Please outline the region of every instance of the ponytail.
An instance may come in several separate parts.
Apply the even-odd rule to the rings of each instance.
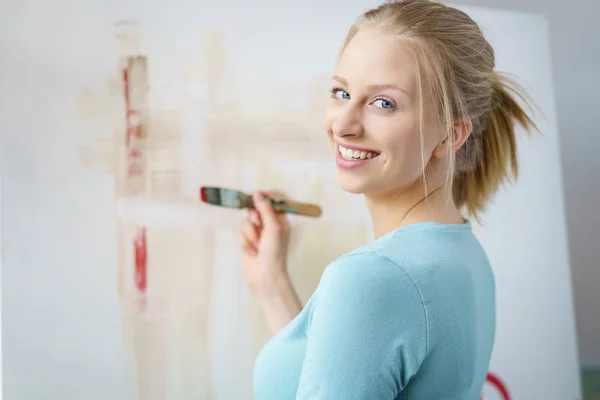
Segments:
[[[518,85],[507,78],[496,75],[493,80],[491,106],[484,116],[481,124],[483,128],[481,132],[473,132],[463,147],[456,153],[457,163],[462,158],[470,159],[470,168],[459,168],[455,170],[452,190],[455,203],[459,207],[465,207],[467,212],[477,219],[487,202],[505,181],[517,178],[519,171],[515,123],[518,122],[528,133],[532,128],[537,129],[534,123],[513,96],[515,95],[527,103],[523,92]]]

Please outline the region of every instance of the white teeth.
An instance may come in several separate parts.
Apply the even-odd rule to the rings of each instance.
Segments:
[[[339,145],[338,148],[339,153],[346,159],[369,159],[373,157],[378,154],[371,152],[361,151],[349,149]]]

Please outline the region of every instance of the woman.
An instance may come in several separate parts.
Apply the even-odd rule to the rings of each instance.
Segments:
[[[327,108],[325,126],[334,149],[338,182],[347,192],[364,194],[373,222],[375,241],[339,258],[328,265],[313,296],[303,309],[285,272],[289,229],[284,215],[276,215],[260,193],[254,194],[257,210],[250,213],[240,232],[244,274],[265,315],[274,337],[262,350],[255,364],[254,388],[257,400],[312,399],[328,400],[375,399],[478,399],[486,376],[495,336],[495,283],[489,262],[461,209],[476,218],[498,186],[517,170],[514,122],[530,129],[534,124],[509,93],[509,84],[494,71],[494,52],[474,21],[457,9],[425,0],[409,0],[384,4],[364,14],[349,31],[332,81],[331,98]]]

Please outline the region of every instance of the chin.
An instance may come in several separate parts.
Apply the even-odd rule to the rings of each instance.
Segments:
[[[340,188],[347,192],[354,194],[364,194],[367,190],[367,183],[362,179],[358,178],[355,176],[349,176],[345,171],[341,171],[338,169],[336,173],[337,181]]]

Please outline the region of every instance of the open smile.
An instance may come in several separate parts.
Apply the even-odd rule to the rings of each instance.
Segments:
[[[379,155],[379,153],[373,150],[367,149],[356,148],[346,147],[338,144],[338,152],[344,159],[349,160],[359,160],[370,159]]]
[[[380,153],[376,151],[370,149],[350,147],[347,147],[337,143],[336,160],[336,164],[341,167],[346,168],[353,168],[361,166],[366,164],[376,158]]]

